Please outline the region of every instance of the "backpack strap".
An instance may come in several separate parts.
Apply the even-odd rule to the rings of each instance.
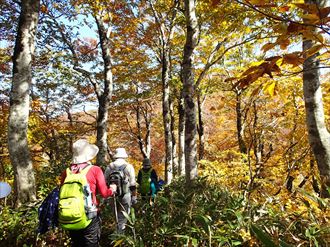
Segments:
[[[89,164],[88,164],[82,168],[79,168],[77,173],[73,173],[70,168],[69,166],[66,170],[67,174],[78,174],[78,173],[86,175],[89,170],[93,165]]]

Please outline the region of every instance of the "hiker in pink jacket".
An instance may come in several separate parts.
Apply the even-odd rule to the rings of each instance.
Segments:
[[[92,165],[90,161],[96,156],[99,150],[97,146],[89,143],[88,144],[88,140],[80,139],[73,144],[73,158],[72,163],[70,166],[70,171],[73,173],[78,173],[88,166],[88,170],[86,175],[87,181],[90,187],[90,191],[92,192],[92,199],[93,205],[97,206],[100,203],[97,201],[96,194],[98,193],[104,198],[108,197],[113,196],[116,190],[116,185],[112,185],[108,188],[106,183],[102,169],[96,165]],[[99,245],[99,243],[101,232],[101,221],[99,213],[99,209],[97,209],[97,212],[91,222],[85,229],[79,230],[71,230],[69,231],[72,242],[72,246],[76,247],[91,246],[95,247]],[[61,179],[61,185],[63,184],[67,175],[66,170],[62,172]]]

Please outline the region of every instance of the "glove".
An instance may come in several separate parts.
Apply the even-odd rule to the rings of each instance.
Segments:
[[[137,197],[136,196],[132,196],[131,199],[132,206],[133,204],[134,206],[137,202]]]
[[[109,186],[115,194],[117,191],[117,185],[115,184],[110,184],[110,186]]]

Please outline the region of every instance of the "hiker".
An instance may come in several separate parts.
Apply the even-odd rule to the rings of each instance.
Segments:
[[[152,168],[150,159],[146,158],[145,158],[142,163],[142,167],[139,171],[138,175],[137,182],[139,185],[139,190],[138,190],[141,196],[142,200],[146,202],[149,201],[150,204],[152,204],[157,192],[158,179],[156,171]]]
[[[104,198],[113,196],[116,190],[116,185],[112,185],[108,189],[102,169],[96,165],[92,165],[91,160],[96,157],[99,150],[97,146],[89,143],[87,140],[79,139],[73,145],[73,157],[72,164],[61,174],[61,186],[59,204],[59,222],[63,229],[69,229],[69,233],[72,241],[72,246],[76,247],[89,246],[99,246],[99,242],[101,233],[101,222],[96,194],[97,192]],[[81,180],[85,179],[86,183],[84,187],[84,192],[78,191],[82,194],[87,193],[88,197],[83,197],[85,202],[88,203],[88,215],[84,214],[85,218],[83,223],[89,224],[82,229],[75,230],[75,223],[68,224],[64,221],[61,222],[61,212],[67,210],[66,206],[70,205],[70,202],[64,202],[62,206],[61,197],[65,197],[61,194],[70,194],[75,187],[70,188],[65,186],[79,186],[79,183],[69,183],[76,177],[81,175]],[[85,210],[86,206],[82,205],[83,210]],[[62,217],[69,217],[67,214]],[[67,192],[64,188],[68,188]],[[78,209],[79,204],[76,208]]]
[[[136,194],[135,172],[134,167],[125,160],[128,156],[126,152],[125,148],[117,148],[115,153],[113,157],[116,160],[108,166],[105,171],[105,177],[108,184],[114,183],[113,178],[118,179],[120,173],[122,181],[119,183],[123,186],[117,186],[117,192],[114,199],[114,213],[116,217],[117,223],[117,233],[122,234],[124,233],[126,226],[127,220],[123,212],[130,213],[131,206],[137,203]]]

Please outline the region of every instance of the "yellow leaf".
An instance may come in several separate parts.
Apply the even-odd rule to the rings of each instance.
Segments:
[[[258,66],[262,64],[264,61],[262,60],[263,61],[258,61],[251,63],[250,67]]]
[[[321,43],[325,42],[324,41],[324,38],[322,34],[321,33],[317,33],[316,35],[315,33],[315,39]]]
[[[271,94],[269,95],[273,97],[274,96],[276,83],[275,82],[271,83],[268,87],[268,93]]]
[[[275,88],[276,84],[274,80],[273,82],[266,84],[264,88],[264,91],[267,91],[270,96],[273,97],[275,94]]]
[[[313,55],[319,51],[323,46],[324,45],[316,45],[307,50],[306,55],[308,57],[312,56]]]
[[[120,239],[116,241],[114,247],[118,246],[122,245],[121,244],[124,240],[125,239]]]
[[[315,20],[319,20],[319,16],[318,16],[315,14],[304,14],[306,15],[302,15],[303,20],[304,19]]]
[[[327,51],[323,53],[318,56],[318,59],[322,60],[326,60],[330,59],[330,52],[328,51]]]
[[[302,17],[306,23],[313,24],[315,24],[319,22],[320,20],[319,16],[315,14],[306,14],[302,16]]]
[[[250,0],[250,2],[249,0],[250,4],[254,4],[261,5],[265,4],[265,1],[263,0]]]
[[[283,58],[280,58],[280,59],[276,61],[276,64],[279,68],[281,66],[283,62]]]

